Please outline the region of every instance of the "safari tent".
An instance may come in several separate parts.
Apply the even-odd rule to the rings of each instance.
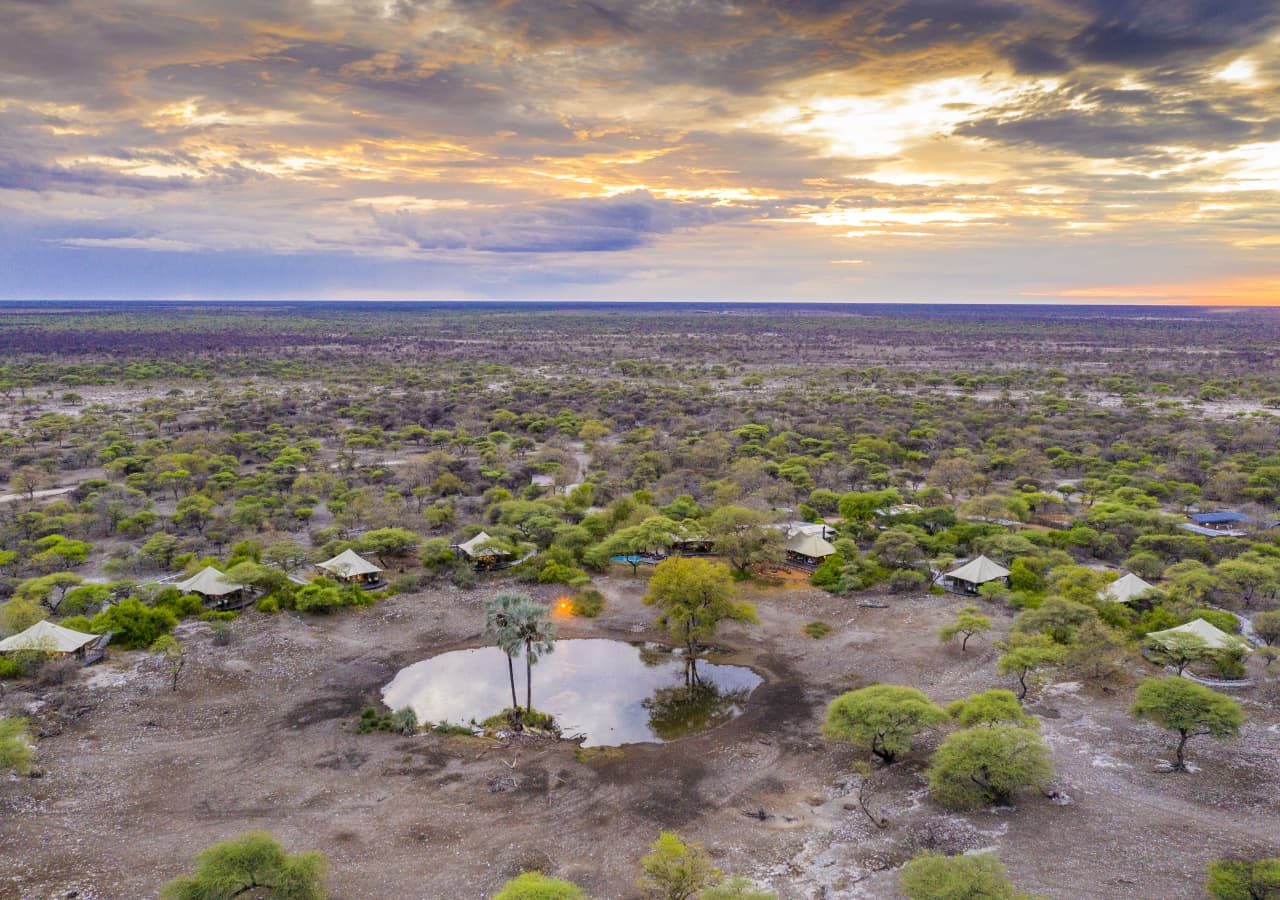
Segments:
[[[511,554],[499,548],[485,545],[495,539],[482,530],[467,541],[456,545],[456,550],[471,560],[476,569],[490,569],[498,566]]]
[[[381,582],[381,568],[365,559],[350,548],[332,558],[318,564],[318,568],[328,575],[344,582],[365,585],[374,585]]]
[[[184,593],[196,594],[215,607],[223,609],[237,608],[247,602],[249,593],[246,586],[230,579],[222,572],[211,566],[207,566],[192,577],[172,585]]]
[[[1167,647],[1181,636],[1188,635],[1202,640],[1210,650],[1228,650],[1243,646],[1248,649],[1247,643],[1240,638],[1225,632],[1203,619],[1197,618],[1187,623],[1170,629],[1148,633],[1146,642]]]
[[[817,533],[796,531],[792,533],[785,541],[785,545],[788,558],[792,561],[807,565],[818,565],[827,557],[833,555],[836,551],[835,547],[828,541]]]
[[[85,633],[66,628],[44,619],[18,633],[0,641],[0,653],[28,651],[42,651],[51,655],[84,657],[88,649],[103,639],[103,635]]]
[[[1133,573],[1128,573],[1117,580],[1105,586],[1098,594],[1099,599],[1110,602],[1127,603],[1153,589],[1152,585]]]
[[[953,589],[976,595],[982,585],[995,581],[1003,581],[1008,584],[1009,570],[984,556],[980,555],[967,563],[943,575],[942,579],[945,585]]]

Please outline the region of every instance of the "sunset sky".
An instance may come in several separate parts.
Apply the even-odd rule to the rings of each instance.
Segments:
[[[916,0],[764,2],[481,0],[0,0],[0,298],[440,298],[842,300],[1280,304],[1280,4],[1273,0]]]

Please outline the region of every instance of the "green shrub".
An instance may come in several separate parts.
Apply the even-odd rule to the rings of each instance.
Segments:
[[[169,633],[177,623],[177,616],[168,609],[158,609],[147,606],[135,598],[128,598],[98,614],[91,622],[91,632],[100,633],[113,632],[112,644],[125,649],[138,649],[148,647],[161,635]]]
[[[888,586],[891,591],[901,593],[916,591],[923,588],[927,579],[922,573],[913,570],[901,569],[893,572],[889,579]]]
[[[521,708],[519,712],[519,720],[524,728],[551,731],[557,731],[558,727],[552,715],[536,709],[528,710]],[[514,729],[516,720],[516,710],[508,708],[482,721],[481,728],[492,731],[502,731]]]
[[[803,632],[810,637],[816,639],[820,639],[830,634],[833,630],[832,626],[825,622],[821,621],[813,621],[803,626]]]
[[[457,735],[474,736],[474,730],[471,726],[454,724],[446,722],[441,722],[430,726],[430,730],[433,734],[442,735]]]
[[[571,611],[573,615],[586,618],[595,618],[602,612],[605,604],[604,594],[595,589],[588,589],[578,592],[571,600]]]
[[[86,633],[93,633],[91,622],[87,616],[81,615],[64,617],[58,624],[69,629]]]
[[[238,616],[238,612],[234,611],[226,610],[221,611],[217,610],[209,610],[200,615],[201,620],[207,622],[227,622],[234,621]]]
[[[270,615],[278,613],[281,609],[279,598],[273,594],[262,598],[255,604],[255,608],[258,612]]]
[[[582,900],[586,896],[578,887],[569,882],[549,877],[539,872],[527,872],[506,882],[498,893],[494,895],[493,900]]]
[[[4,656],[0,656],[0,680],[18,678],[23,676],[26,672],[26,668],[17,658],[8,655]]]
[[[1217,628],[1229,634],[1236,634],[1240,632],[1241,628],[1240,620],[1233,614],[1225,610],[1201,608],[1195,610],[1186,617],[1186,622],[1198,618],[1202,619]]]
[[[24,775],[30,772],[33,747],[26,720],[21,718],[0,718],[0,772],[16,771]]]
[[[1026,895],[1018,893],[1006,876],[1004,867],[994,853],[987,852],[956,856],[948,856],[926,851],[917,855],[904,866],[901,872],[899,886],[902,893],[909,900],[957,900],[961,898],[985,898],[989,900],[1015,900]]]
[[[199,596],[192,594],[180,594],[175,590],[170,590],[163,593],[153,604],[153,608],[170,610],[178,620],[193,615],[200,615],[205,609],[203,602]]]
[[[415,734],[418,730],[418,722],[416,714],[412,709],[407,707],[394,711],[383,710],[373,707],[364,707],[356,724],[356,732],[363,734],[377,732],[383,732],[406,735]]]

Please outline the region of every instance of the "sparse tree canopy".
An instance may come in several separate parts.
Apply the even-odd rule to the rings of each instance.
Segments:
[[[1005,651],[996,664],[1000,673],[1017,677],[1020,689],[1018,699],[1025,698],[1030,689],[1032,674],[1060,664],[1066,659],[1068,648],[1056,642],[1046,634],[1027,635],[1014,632],[1000,647]]]
[[[1244,721],[1244,713],[1236,701],[1205,686],[1181,677],[1167,677],[1156,679],[1146,679],[1140,684],[1130,712],[1136,717],[1150,721],[1179,735],[1173,771],[1186,771],[1185,746],[1190,738],[1198,736],[1210,736],[1222,741],[1237,735]]]
[[[1006,875],[1004,866],[994,853],[988,852],[951,856],[925,851],[912,858],[902,869],[898,887],[908,900],[1001,900],[1019,900],[1028,896],[1016,890]]]
[[[838,696],[829,704],[823,734],[830,739],[865,745],[886,764],[891,764],[901,755],[909,751],[914,737],[922,730],[945,722],[948,714],[917,689],[899,685],[873,685]]]
[[[570,882],[549,877],[539,872],[527,872],[508,881],[498,893],[493,896],[493,900],[582,900],[585,896],[581,889]]]
[[[785,557],[784,539],[781,531],[770,526],[768,516],[755,510],[729,505],[715,510],[706,520],[707,535],[713,542],[717,552],[730,562],[736,571],[744,574],[751,565],[778,563]]]
[[[699,643],[711,637],[720,623],[725,620],[759,624],[752,604],[733,600],[734,585],[727,566],[703,559],[678,557],[665,560],[656,566],[643,602],[659,609],[658,624],[684,643],[690,653],[697,651]]]
[[[990,630],[991,624],[989,617],[982,615],[976,606],[966,606],[957,613],[955,620],[943,626],[939,631],[939,639],[944,643],[950,641],[957,636],[962,636],[961,651],[967,650],[967,641],[972,637]]]
[[[998,724],[963,729],[948,736],[933,756],[928,771],[929,791],[942,804],[955,808],[967,808],[1010,803],[1019,790],[1043,783],[1053,775],[1047,748],[1037,731],[1020,726]]]
[[[288,854],[270,834],[263,831],[249,831],[235,838],[214,844],[196,856],[196,874],[173,879],[161,891],[162,900],[228,900],[258,889],[274,900],[323,900],[328,895],[324,884],[329,864],[324,855],[316,851]]]

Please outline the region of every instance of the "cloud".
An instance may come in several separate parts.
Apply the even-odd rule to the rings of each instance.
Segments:
[[[656,236],[744,217],[743,210],[720,208],[707,203],[662,201],[641,190],[604,199],[580,199],[471,210],[373,212],[374,219],[384,231],[403,237],[422,250],[468,250],[499,253],[588,253],[629,250],[651,242]]]

